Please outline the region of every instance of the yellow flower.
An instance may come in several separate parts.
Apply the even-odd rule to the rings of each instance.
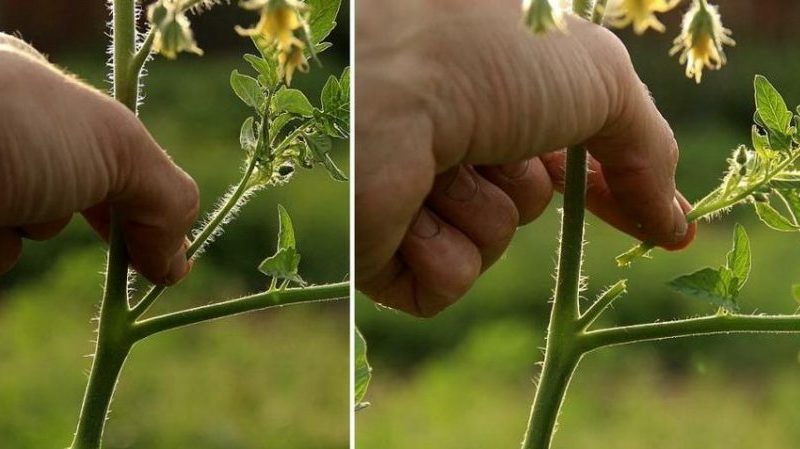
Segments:
[[[278,55],[278,60],[280,72],[280,76],[286,80],[286,84],[290,85],[294,74],[296,70],[305,73],[309,71],[309,64],[305,54],[305,43],[294,37],[289,48],[281,49]]]
[[[152,51],[160,54],[169,59],[175,59],[180,52],[188,52],[203,55],[202,51],[197,45],[192,32],[189,20],[183,12],[184,8],[183,0],[162,0],[151,5],[148,9],[148,20],[153,26],[154,37]]]
[[[533,32],[538,34],[546,32],[553,29],[560,30],[564,30],[563,16],[563,12],[559,5],[553,0],[523,0],[523,19],[526,26]]]
[[[300,11],[303,5],[293,0],[251,0],[240,4],[244,9],[261,10],[261,16],[259,21],[253,28],[247,29],[237,26],[236,31],[243,36],[261,36],[271,42],[277,42],[279,49],[286,49],[290,47],[294,38],[294,31],[302,26]]]
[[[665,28],[663,24],[656,18],[655,13],[663,13],[670,10],[680,3],[680,0],[610,0],[605,12],[605,20],[611,26],[619,28],[623,28],[633,24],[634,33],[641,35],[648,29],[651,28],[659,32],[664,32]]]
[[[703,68],[718,70],[727,62],[723,47],[723,45],[735,46],[735,42],[730,36],[732,31],[722,26],[721,18],[717,7],[708,4],[706,0],[696,0],[683,19],[682,32],[674,41],[674,46],[670,51],[670,55],[674,55],[680,52],[679,62],[686,65],[686,77],[694,78],[697,83],[701,82]]]

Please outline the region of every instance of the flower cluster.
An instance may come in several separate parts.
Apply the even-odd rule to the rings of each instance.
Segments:
[[[187,52],[202,55],[202,51],[197,45],[188,19],[184,13],[187,8],[186,0],[160,0],[148,7],[147,16],[148,20],[151,24],[154,35],[152,51],[160,54],[169,59],[175,59],[180,52]]]
[[[611,0],[606,9],[605,14],[605,19],[608,24],[614,27],[623,28],[632,24],[635,33],[640,35],[651,28],[659,32],[665,32],[665,26],[658,19],[655,14],[667,12],[679,4],[681,0]]]
[[[686,65],[686,76],[700,83],[703,69],[718,70],[726,63],[726,57],[724,52],[723,45],[734,46],[735,42],[730,36],[732,31],[723,27],[717,6],[709,5],[706,0],[696,0],[683,19],[682,32],[674,41],[674,45],[669,54],[674,55],[680,52],[679,62]]]
[[[307,21],[305,17],[306,5],[296,0],[246,0],[240,5],[246,9],[260,11],[260,21],[252,28],[247,29],[237,26],[236,30],[241,36],[259,37],[276,46],[278,54],[277,55],[281,78],[290,86],[295,71],[306,72],[310,68],[306,54],[308,40]]]

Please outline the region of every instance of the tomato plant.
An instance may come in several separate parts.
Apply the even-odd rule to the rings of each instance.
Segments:
[[[238,34],[251,38],[258,54],[248,54],[243,57],[253,68],[253,76],[233,71],[230,81],[233,91],[252,111],[242,125],[239,143],[243,152],[242,176],[193,233],[187,256],[196,261],[247,201],[261,190],[289,183],[299,168],[324,167],[335,181],[347,181],[345,174],[337,167],[330,155],[333,139],[349,139],[350,71],[346,68],[340,77],[331,76],[322,90],[318,107],[314,105],[301,90],[289,88],[293,77],[310,69],[318,54],[332,45],[324,40],[335,27],[341,0],[249,0],[240,5],[259,14],[258,23],[252,28],[237,27]],[[142,297],[133,297],[131,286],[134,276],[129,275],[128,259],[117,216],[113,210],[104,291],[100,309],[95,353],[77,427],[70,449],[95,449],[100,448],[109,407],[123,366],[134,345],[168,330],[251,311],[297,304],[340,299],[349,297],[349,282],[339,282],[322,285],[308,285],[299,274],[300,255],[297,250],[292,222],[286,208],[278,205],[279,229],[276,252],[262,262],[258,269],[271,279],[267,288],[258,293],[194,308],[148,317],[144,316],[167,287],[151,286]],[[112,74],[114,98],[135,112],[142,100],[139,92],[145,65],[156,53],[173,60],[181,52],[202,54],[191,29],[190,14],[224,2],[205,0],[158,0],[147,8],[148,29],[142,32],[136,26],[140,5],[134,0],[115,0],[111,2]]]

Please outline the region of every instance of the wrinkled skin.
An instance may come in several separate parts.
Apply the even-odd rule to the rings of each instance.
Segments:
[[[590,153],[587,201],[589,210],[613,226],[633,236],[673,250],[687,246],[696,232],[684,217],[689,205],[675,189],[674,176],[679,150],[671,130],[635,73],[624,45],[610,32],[580,19],[568,19],[568,32],[533,36],[520,24],[519,0],[412,0],[401,2],[362,0],[357,7],[355,247],[356,286],[377,302],[420,316],[432,316],[455,302],[506,249],[518,226],[536,219],[563,184],[564,148],[584,142]]]
[[[191,268],[185,257],[187,243],[185,235],[196,218],[198,207],[198,190],[193,180],[172,162],[133,113],[117,101],[69,76],[50,64],[34,50],[15,38],[0,34],[0,182],[0,273],[10,270],[21,254],[23,239],[47,240],[62,231],[75,212],[80,212],[103,238],[107,238],[112,207],[119,215],[132,266],[152,282],[165,285],[173,284],[186,275]]]

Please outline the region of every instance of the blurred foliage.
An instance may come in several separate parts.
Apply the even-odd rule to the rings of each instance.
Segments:
[[[177,331],[139,343],[127,364],[113,405],[107,440],[107,448],[144,448],[251,449],[280,447],[284,449],[342,449],[347,447],[350,400],[348,392],[349,350],[348,305],[345,301],[322,305],[299,306],[249,315]],[[90,363],[94,322],[101,289],[105,247],[78,216],[61,236],[47,242],[26,242],[23,257],[15,270],[0,279],[0,438],[0,448],[29,449],[65,447],[74,429]],[[291,184],[258,194],[196,265],[191,277],[165,294],[155,309],[162,311],[228,298],[264,289],[270,279],[257,270],[258,263],[274,251],[277,234],[277,203],[284,205],[293,217],[298,249],[304,255],[299,271],[310,283],[339,282],[348,274],[348,184],[333,182],[324,169],[300,170]],[[237,54],[200,57],[183,57],[174,63],[157,58],[149,66],[141,117],[160,144],[200,184],[202,210],[209,210],[228,185],[238,180],[242,156],[238,140],[240,124],[248,112],[228,86],[231,69],[248,67]],[[107,88],[103,55],[79,53],[53,57],[53,61],[100,88]],[[348,61],[333,51],[322,55],[323,66],[297,77],[295,85],[316,99],[328,75],[340,73]],[[348,167],[347,143],[340,143],[332,153],[340,167]]]
[[[370,345],[373,379],[365,399],[373,405],[357,415],[357,445],[362,449],[426,447],[469,449],[518,446],[526,424],[547,323],[558,234],[558,195],[542,218],[520,229],[504,258],[484,274],[465,298],[432,320],[420,320],[376,306],[361,295],[356,302],[357,323]],[[679,340],[608,349],[589,355],[582,363],[563,412],[554,448],[696,448],[765,447],[784,449],[798,447],[799,362],[800,336],[737,336]],[[753,110],[753,75],[765,74],[785,96],[793,109],[800,101],[800,50],[796,28],[790,36],[768,33],[759,36],[735,26],[753,20],[742,5],[761,2],[728,2],[740,13],[726,16],[739,45],[728,52],[729,64],[721,71],[707,73],[700,87],[686,78],[682,67],[667,55],[672,38],[652,32],[639,39],[622,31],[639,74],[649,87],[658,106],[673,127],[682,152],[676,182],[690,202],[696,200],[717,186],[731,150],[741,143],[749,143]],[[800,279],[800,245],[795,234],[784,234],[765,229],[749,208],[740,208],[714,224],[701,224],[696,242],[680,254],[657,251],[654,260],[640,260],[630,268],[617,268],[613,257],[631,246],[634,241],[591,216],[588,223],[585,268],[590,287],[583,296],[592,299],[605,287],[622,278],[629,279],[628,294],[619,300],[598,325],[626,324],[691,316],[714,311],[713,307],[670,290],[665,283],[680,274],[717,264],[729,249],[734,221],[745,225],[752,241],[753,271],[739,299],[743,311],[791,313],[797,309],[790,286]]]

